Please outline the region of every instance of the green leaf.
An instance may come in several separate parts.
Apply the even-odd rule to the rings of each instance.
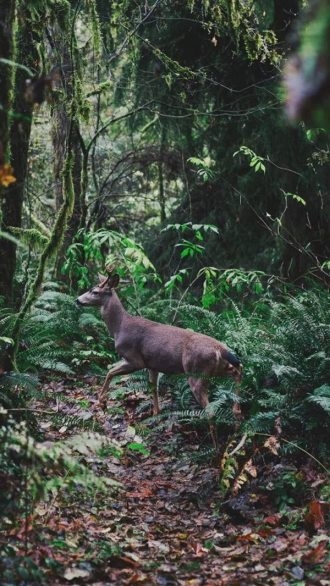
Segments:
[[[144,444],[136,442],[132,442],[128,444],[127,443],[127,448],[132,451],[134,451],[142,454],[146,456],[148,456],[150,455],[150,451]]]
[[[211,292],[207,292],[203,295],[202,300],[202,306],[206,309],[207,309],[214,304],[217,300],[217,298],[215,294]]]

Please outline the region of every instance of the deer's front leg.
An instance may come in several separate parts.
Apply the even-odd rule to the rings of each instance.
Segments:
[[[141,367],[124,360],[112,367],[109,371],[106,377],[103,385],[98,394],[98,402],[100,407],[104,410],[107,404],[106,395],[111,381],[114,376],[128,374],[135,371],[140,369]]]

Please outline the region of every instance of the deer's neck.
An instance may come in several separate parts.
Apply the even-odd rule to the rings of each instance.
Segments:
[[[109,295],[107,302],[102,306],[101,311],[102,316],[105,322],[112,337],[116,338],[120,330],[121,324],[124,317],[127,313],[124,308],[116,293],[114,291],[110,297]]]

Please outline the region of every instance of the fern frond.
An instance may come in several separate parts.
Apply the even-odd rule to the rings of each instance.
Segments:
[[[243,430],[247,432],[252,434],[257,432],[260,433],[266,433],[270,434],[273,432],[275,420],[279,415],[279,411],[271,411],[266,413],[258,413],[249,418],[242,426]]]
[[[74,299],[70,295],[58,290],[51,290],[47,289],[40,295],[36,303],[35,302],[35,307],[42,307],[47,309],[55,307],[54,304],[59,305],[63,309],[64,305],[68,305],[74,307],[75,305]]]
[[[284,409],[287,404],[288,400],[287,395],[279,392],[274,391],[270,389],[268,389],[261,392],[263,393],[258,402],[260,407],[267,408],[271,410],[279,410]]]
[[[312,394],[307,397],[306,401],[318,405],[325,412],[330,415],[330,385],[325,384],[320,387],[314,390]]]
[[[38,378],[31,374],[21,373],[17,373],[13,372],[13,373],[1,375],[1,380],[0,387],[6,390],[14,388],[20,389],[24,389],[31,393],[35,391],[39,383]]]

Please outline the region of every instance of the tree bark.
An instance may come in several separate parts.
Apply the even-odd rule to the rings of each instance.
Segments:
[[[13,67],[4,63],[0,63],[0,165],[8,162],[9,156],[10,111],[12,106],[13,81],[14,77]],[[16,4],[15,0],[0,0],[0,57],[13,62],[14,56],[14,34],[15,14]],[[0,296],[4,297],[6,302],[12,298],[13,261],[13,254],[8,255],[8,248],[12,254],[12,246],[6,238],[0,238]],[[4,230],[8,224],[8,218],[14,210],[15,206],[11,199],[13,187],[0,187],[0,201],[1,205],[0,216],[0,229]]]
[[[14,169],[16,180],[6,195],[3,211],[4,224],[9,227],[22,227],[22,212],[28,165],[28,157],[32,118],[33,104],[27,102],[25,98],[27,72],[19,68],[16,73],[14,102],[13,106],[14,116],[10,131],[11,161]],[[24,7],[20,6],[18,12],[18,25],[16,59],[18,63],[22,63],[31,69],[39,59],[35,48],[38,40],[36,33],[32,31],[31,20]],[[16,244],[7,240],[3,247],[8,264],[8,279],[10,283],[9,290],[11,295],[14,292],[15,307],[19,307],[23,291],[14,291],[13,282],[16,266]]]
[[[77,75],[70,50],[70,30],[64,30],[57,27],[53,30],[53,42],[57,49],[57,54],[61,54],[62,60],[60,67],[61,75],[62,93],[54,104],[52,116],[52,139],[54,151],[54,175],[56,208],[58,212],[64,202],[64,193],[63,172],[68,156],[72,161],[72,176],[74,195],[74,206],[72,215],[69,217],[63,244],[58,254],[56,264],[56,276],[60,278],[60,270],[67,248],[71,243],[80,226],[83,207],[84,191],[82,187],[82,153],[80,139],[79,121],[76,112],[75,97],[75,75]],[[69,18],[67,22],[69,29]]]

